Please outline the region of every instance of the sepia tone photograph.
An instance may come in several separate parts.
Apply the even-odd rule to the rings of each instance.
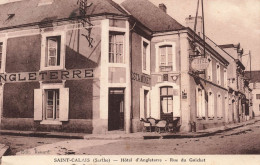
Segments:
[[[0,158],[22,156],[62,155],[256,155],[260,153],[260,0],[0,0]],[[130,157],[117,160],[122,163],[136,163]],[[186,162],[206,163],[204,159],[192,158]],[[107,159],[99,158],[95,163],[108,163]],[[156,163],[161,161],[152,158]],[[59,163],[64,160],[56,159]]]

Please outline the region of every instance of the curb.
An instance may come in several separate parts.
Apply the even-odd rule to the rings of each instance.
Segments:
[[[1,130],[0,133],[0,135],[5,135],[20,136],[36,137],[56,138],[60,138],[73,139],[84,139],[84,136],[78,135],[61,135],[48,133],[34,132],[35,133],[27,132],[12,132]]]
[[[0,161],[2,157],[3,156],[7,155],[10,150],[10,147],[5,145],[5,146],[0,149]]]

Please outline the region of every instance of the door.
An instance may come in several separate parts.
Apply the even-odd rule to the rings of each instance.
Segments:
[[[109,131],[114,130],[124,130],[124,89],[110,89],[109,92],[109,107],[108,124],[108,129]]]

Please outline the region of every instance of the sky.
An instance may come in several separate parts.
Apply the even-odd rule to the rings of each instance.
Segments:
[[[204,0],[205,29],[205,34],[211,39],[219,45],[224,44],[235,44],[239,43],[244,50],[244,54],[248,54],[250,49],[252,57],[252,70],[260,70],[260,0]],[[197,3],[197,0],[149,0],[157,6],[161,3],[164,3],[167,7],[167,13],[175,19],[181,24],[185,25],[185,18],[190,15],[195,16]],[[249,56],[245,55],[242,59],[242,61],[248,71],[250,67],[249,62]],[[0,4],[9,1],[18,1],[16,0],[0,0]],[[115,2],[120,3],[125,0],[114,0]],[[201,12],[198,14],[201,15]]]
[[[260,0],[204,0],[205,31],[205,34],[211,39],[219,45],[224,44],[235,44],[239,43],[244,50],[244,54],[248,54],[251,49],[252,61],[252,70],[260,70]],[[157,6],[161,3],[164,3],[167,7],[167,13],[175,19],[180,23],[186,26],[185,19],[190,15],[195,16],[197,4],[197,0],[149,0]],[[242,61],[248,71],[250,67],[249,62],[249,56],[245,55],[242,59]],[[113,0],[117,2],[121,2],[125,0]],[[201,15],[201,12],[198,14]]]

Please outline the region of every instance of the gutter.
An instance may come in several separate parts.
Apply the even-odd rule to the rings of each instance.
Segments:
[[[67,21],[80,20],[78,19],[86,18],[81,16],[75,16],[77,17],[63,18],[55,20],[52,20],[40,22],[36,22],[25,24],[18,25],[5,27],[1,27],[0,30],[1,31],[17,28],[22,28],[34,26],[45,25],[43,24],[57,23]],[[90,17],[92,18],[100,16],[113,16],[113,17],[115,16],[125,18],[129,18],[129,16],[125,15],[109,13],[100,13],[102,14],[97,14],[89,16]]]

